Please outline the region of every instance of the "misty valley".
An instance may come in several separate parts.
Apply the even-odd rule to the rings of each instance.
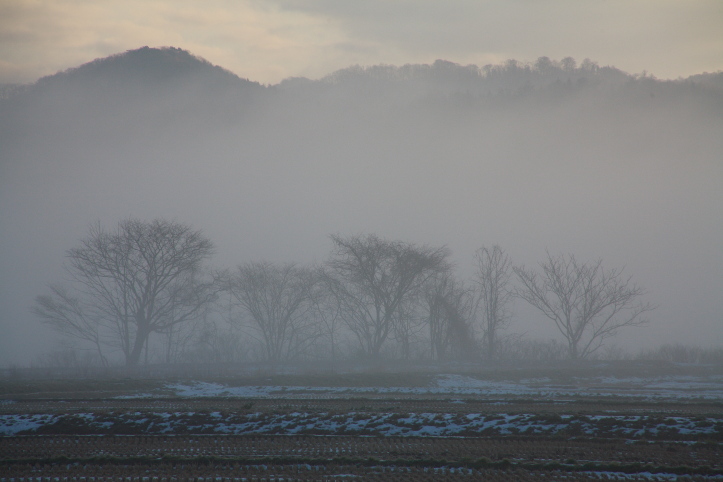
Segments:
[[[295,76],[271,86],[243,78],[180,49],[144,47],[78,66],[26,85],[0,86],[0,480],[126,481],[269,480],[723,480],[723,217],[723,72],[666,80],[570,58],[467,67],[440,59],[432,64],[353,66],[314,80]]]

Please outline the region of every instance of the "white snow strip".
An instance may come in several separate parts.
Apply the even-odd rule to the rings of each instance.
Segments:
[[[462,395],[475,396],[542,396],[554,398],[589,396],[619,396],[653,398],[688,398],[723,399],[723,379],[697,379],[693,377],[663,377],[655,379],[645,379],[636,377],[624,378],[610,377],[579,381],[570,386],[556,386],[548,379],[525,379],[518,381],[500,381],[482,380],[468,376],[451,374],[437,376],[433,384],[425,387],[335,387],[299,386],[229,386],[218,383],[199,382],[167,384],[164,389],[174,392],[176,396],[193,398],[206,397],[271,398],[326,397],[351,396],[360,394],[373,395],[441,395],[458,396]],[[150,398],[148,392],[118,398]]]
[[[0,435],[14,435],[20,432],[37,430],[40,426],[56,423],[59,417],[55,415],[47,414],[12,414],[10,415],[0,415]]]

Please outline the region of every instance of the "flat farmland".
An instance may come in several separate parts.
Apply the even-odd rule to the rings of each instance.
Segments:
[[[472,369],[442,372],[250,375],[212,379],[179,379],[139,378],[52,380],[7,380],[0,382],[0,481],[51,480],[83,481],[296,480],[723,480],[723,368],[711,367],[668,367],[665,371],[649,366],[598,364],[581,368],[559,367]]]

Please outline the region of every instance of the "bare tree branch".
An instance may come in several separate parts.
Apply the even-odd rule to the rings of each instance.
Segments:
[[[312,307],[312,289],[317,280],[312,270],[299,267],[293,264],[276,265],[266,262],[240,264],[235,274],[227,278],[225,288],[248,313],[260,334],[267,360],[276,362],[297,358],[316,337],[312,320],[309,315]]]
[[[648,321],[641,316],[655,307],[638,299],[646,292],[631,281],[631,277],[624,277],[621,270],[604,270],[601,259],[593,264],[579,263],[574,256],[553,256],[548,252],[546,261],[541,264],[542,274],[523,267],[515,267],[514,271],[522,285],[515,294],[532,305],[553,321],[568,343],[569,358],[587,358],[602,346],[605,340],[624,327],[645,325]]]
[[[199,232],[185,225],[160,219],[149,222],[129,219],[119,223],[115,232],[107,232],[98,223],[90,227],[88,236],[81,241],[79,246],[68,251],[70,277],[78,284],[80,294],[94,315],[91,322],[87,317],[85,322],[102,327],[109,327],[113,334],[112,341],[120,346],[129,366],[137,365],[150,333],[168,331],[171,327],[199,316],[204,308],[215,296],[212,282],[204,281],[199,273],[203,263],[213,252],[212,243]],[[38,301],[36,312],[44,321],[82,333],[80,321],[74,326],[49,316],[47,308],[54,305],[42,296]],[[57,303],[68,303],[57,290],[54,294]]]
[[[475,318],[476,304],[472,290],[466,288],[454,278],[451,272],[447,271],[438,274],[429,280],[423,294],[429,328],[431,356],[439,360],[452,358],[468,360],[478,358],[478,350],[470,321]]]
[[[434,248],[395,241],[383,240],[374,235],[344,237],[332,235],[333,249],[331,258],[328,262],[329,273],[339,282],[334,286],[343,308],[345,323],[354,334],[367,355],[379,355],[383,345],[393,331],[396,318],[407,299],[421,289],[427,279],[435,273],[447,269],[448,250],[444,248]]]
[[[90,342],[94,346],[103,365],[107,365],[107,360],[103,353],[99,319],[91,314],[89,307],[84,306],[79,299],[72,296],[62,286],[50,286],[52,295],[42,295],[37,297],[32,312],[40,318],[42,322],[52,326],[58,332],[66,336]]]
[[[483,247],[478,250],[475,255],[476,265],[476,281],[482,310],[484,339],[487,357],[491,359],[495,358],[499,331],[509,323],[510,319],[509,306],[514,295],[511,284],[512,264],[510,258],[499,246],[495,245],[490,249]]]

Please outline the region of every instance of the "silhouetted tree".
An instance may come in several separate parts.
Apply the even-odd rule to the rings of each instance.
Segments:
[[[36,298],[32,311],[45,323],[51,326],[62,335],[89,342],[93,345],[103,365],[107,366],[107,359],[104,354],[102,347],[100,318],[92,314],[94,310],[87,306],[78,298],[73,296],[63,286],[55,285],[50,287],[52,295],[41,295]]]
[[[393,329],[402,305],[419,289],[430,276],[447,268],[448,249],[418,246],[408,243],[384,240],[374,235],[358,235],[345,238],[332,235],[333,249],[328,265],[329,273],[339,282],[334,285],[335,293],[341,304],[346,324],[356,337],[366,355],[378,355]]]
[[[433,359],[442,360],[452,358],[465,359],[469,360],[477,357],[477,349],[470,321],[474,316],[474,300],[471,292],[455,280],[452,273],[448,271],[439,274],[430,279],[425,288],[423,296],[429,328],[431,355]]]
[[[546,261],[540,264],[542,271],[541,275],[523,267],[515,267],[514,271],[522,284],[516,294],[542,312],[547,318],[551,319],[567,341],[569,358],[586,358],[602,346],[605,340],[624,327],[644,325],[647,321],[641,317],[646,312],[652,310],[653,306],[638,300],[645,293],[641,288],[632,283],[630,277],[624,277],[621,270],[604,270],[601,259],[592,264],[579,263],[573,255],[552,256],[548,252]]]
[[[312,294],[313,311],[312,315],[316,321],[320,332],[318,341],[320,346],[318,352],[321,354],[324,350],[328,349],[331,360],[335,361],[339,355],[338,348],[342,330],[342,305],[340,297],[338,295],[340,289],[336,286],[339,282],[330,275],[324,268],[320,268],[317,272],[319,282],[315,284]]]
[[[424,327],[424,321],[421,317],[417,316],[417,303],[419,302],[417,295],[409,298],[398,307],[392,323],[393,331],[393,338],[395,342],[395,347],[399,352],[398,356],[403,359],[410,359],[412,355],[415,344],[419,339]]]
[[[315,328],[310,314],[314,305],[312,301],[312,290],[317,281],[317,276],[312,270],[291,264],[276,265],[268,262],[255,262],[238,266],[236,272],[227,278],[225,285],[227,290],[250,316],[254,326],[259,333],[266,359],[274,363],[299,357],[316,337]]]
[[[87,339],[94,330],[109,335],[108,343],[120,346],[128,366],[137,365],[151,333],[165,332],[175,326],[195,318],[214,297],[213,283],[203,279],[200,273],[203,263],[213,252],[212,243],[199,232],[186,225],[160,219],[148,222],[128,218],[120,223],[114,232],[105,231],[98,223],[91,227],[88,235],[79,246],[68,251],[68,272],[76,284],[79,298],[68,295],[66,291],[55,288],[51,296],[41,296],[36,301],[35,312],[42,320],[62,332]]]
[[[161,332],[162,340],[163,356],[162,360],[168,364],[180,361],[186,358],[187,353],[193,349],[198,340],[199,333],[204,331],[212,322],[208,320],[211,305],[209,304],[196,318],[185,323],[172,325]]]
[[[475,255],[476,265],[476,275],[475,279],[478,289],[483,328],[486,357],[491,359],[495,357],[498,338],[498,332],[508,324],[510,320],[509,306],[513,297],[513,292],[511,284],[512,270],[512,264],[510,258],[499,246],[495,245],[490,249],[483,247],[478,250]]]

